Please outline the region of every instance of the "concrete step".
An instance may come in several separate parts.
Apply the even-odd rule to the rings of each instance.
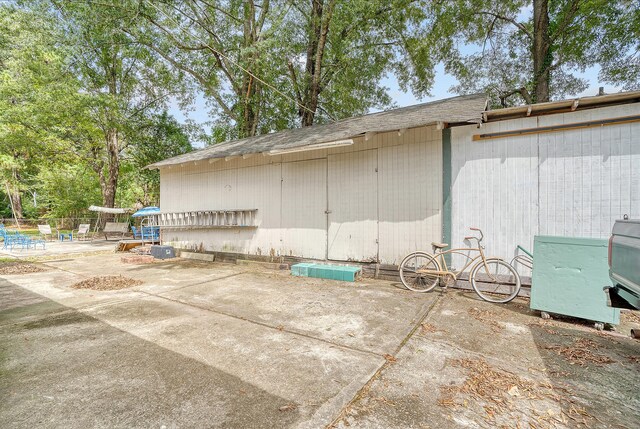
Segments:
[[[300,263],[292,266],[291,271],[292,275],[336,280],[354,282],[362,273],[361,267],[351,266],[335,265],[312,263]]]

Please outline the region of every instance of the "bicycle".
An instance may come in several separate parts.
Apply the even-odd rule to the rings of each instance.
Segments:
[[[420,251],[410,253],[402,261],[400,265],[400,277],[403,284],[407,289],[418,292],[429,292],[441,283],[445,289],[450,278],[455,283],[461,274],[470,267],[469,280],[473,289],[480,298],[486,301],[494,303],[508,303],[518,295],[521,285],[520,278],[516,270],[503,259],[495,257],[487,258],[484,253],[484,248],[481,244],[484,236],[480,229],[471,227],[470,230],[479,232],[480,236],[466,236],[465,240],[477,240],[477,247],[455,248],[444,250],[449,244],[433,242],[433,254]],[[461,270],[449,269],[444,256],[448,254],[457,254],[469,259]],[[478,256],[470,257],[469,252],[478,252]]]

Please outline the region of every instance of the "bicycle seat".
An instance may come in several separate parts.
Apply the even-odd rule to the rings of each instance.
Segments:
[[[449,244],[445,243],[433,242],[431,243],[434,248],[440,248],[440,249],[448,247]]]

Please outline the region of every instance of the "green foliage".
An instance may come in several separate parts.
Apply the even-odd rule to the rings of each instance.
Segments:
[[[487,92],[496,106],[500,95],[523,88],[533,95],[539,78],[533,72],[533,22],[532,7],[537,0],[511,0],[498,2],[487,0],[457,0],[442,2],[423,1],[425,19],[414,36],[408,39],[413,63],[426,65],[427,71],[439,62],[444,62],[446,72],[453,74],[460,83],[452,89],[459,93]],[[560,0],[549,2],[549,33],[542,35],[550,44],[550,55],[546,64],[551,72],[550,90],[552,99],[560,99],[583,91],[587,85],[585,81],[574,74],[592,66],[602,67],[600,78],[604,81],[630,89],[640,87],[640,7],[637,1],[629,0],[612,1],[606,0]],[[432,85],[432,75],[427,75],[421,87],[412,88],[422,93]],[[522,103],[523,98],[510,99],[509,104]]]
[[[87,208],[100,200],[100,188],[98,179],[95,173],[85,165],[76,163],[66,165],[62,164],[52,169],[42,169],[37,176],[37,202],[39,206],[46,208],[45,216],[54,218],[75,217],[87,216]]]
[[[120,30],[124,17],[107,9],[93,8],[86,4],[42,1],[25,1],[26,8],[6,4],[0,5],[0,181],[9,207],[9,192],[15,204],[21,207],[19,215],[64,217],[85,215],[88,205],[105,202],[105,192],[112,184],[114,198],[119,171],[134,172],[118,185],[123,191],[122,203],[129,203],[132,195],[149,193],[157,198],[157,177],[135,173],[147,163],[141,148],[155,138],[167,145],[175,143],[178,154],[191,148],[186,133],[174,138],[184,128],[165,113],[156,118],[156,111],[164,106],[168,98],[182,87],[172,85],[174,75],[167,72],[167,68],[156,65],[145,49],[136,50]],[[173,150],[159,143],[147,152],[147,157],[171,155]],[[37,194],[37,207],[32,202],[33,193]],[[160,137],[160,129],[167,129],[165,137]],[[107,139],[115,133],[118,140]],[[137,154],[128,160],[127,153]]]
[[[324,0],[235,0],[223,2],[205,2],[197,0],[176,0],[165,2],[119,2],[141,20],[138,25],[123,30],[148,47],[160,61],[167,63],[205,94],[215,118],[213,141],[221,141],[300,126],[300,119],[306,108],[315,112],[315,124],[364,113],[373,108],[389,107],[392,103],[387,90],[381,83],[388,73],[403,72],[403,83],[420,82],[411,75],[412,70],[424,71],[422,65],[410,70],[401,56],[405,49],[402,37],[421,17],[421,6],[411,0],[352,0],[348,1]],[[325,33],[320,27],[326,28],[326,43],[321,50],[316,46]],[[322,13],[313,15],[314,7],[321,9]],[[313,76],[318,77],[317,85],[312,85]]]
[[[520,103],[519,94],[534,94],[542,73],[534,72],[532,7],[542,0],[453,0],[449,1],[411,0],[163,0],[105,0],[98,2],[50,0],[20,0],[0,3],[0,197],[0,215],[5,215],[11,202],[26,216],[78,216],[91,204],[131,206],[136,203],[157,204],[159,197],[158,172],[142,169],[148,164],[189,151],[193,138],[209,143],[343,118],[394,104],[382,81],[394,73],[401,87],[419,96],[429,95],[439,62],[460,81],[454,90],[460,93],[487,91],[495,104],[507,92],[516,94],[505,103]],[[551,98],[560,98],[584,90],[586,83],[575,74],[590,66],[601,66],[601,80],[630,89],[640,89],[640,8],[636,0],[560,0],[549,3],[549,25],[544,36],[549,48],[544,55],[536,55],[550,75]],[[182,125],[165,112],[170,100],[184,107],[192,103],[199,91],[203,92],[213,116],[213,130],[207,137],[200,130]]]
[[[122,206],[133,206],[137,201],[146,206],[159,204],[159,198],[160,180],[158,171],[143,168],[153,163],[178,155],[186,153],[192,150],[187,130],[165,111],[160,114],[148,118],[140,125],[138,137],[135,145],[131,146],[127,154],[125,165],[126,197],[121,198]]]

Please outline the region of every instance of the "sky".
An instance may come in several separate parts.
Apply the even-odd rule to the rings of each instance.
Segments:
[[[441,63],[436,69],[436,75],[431,97],[421,98],[417,98],[409,92],[402,91],[399,87],[397,80],[394,76],[388,76],[382,83],[389,89],[389,93],[398,107],[403,107],[420,103],[438,100],[456,96],[458,94],[448,91],[451,87],[457,84],[457,80],[451,75],[445,73],[443,65]],[[200,95],[191,107],[191,111],[186,112],[181,110],[175,102],[171,104],[169,111],[177,120],[183,123],[188,120],[190,120],[198,124],[203,124],[209,120],[209,110],[205,103],[205,99]],[[576,76],[584,78],[589,82],[588,88],[580,94],[574,94],[578,97],[597,95],[600,86],[604,86],[605,93],[612,93],[619,92],[621,89],[612,86],[599,83],[598,78],[599,67],[591,67],[583,73],[575,72]],[[205,129],[210,129],[206,125]]]

